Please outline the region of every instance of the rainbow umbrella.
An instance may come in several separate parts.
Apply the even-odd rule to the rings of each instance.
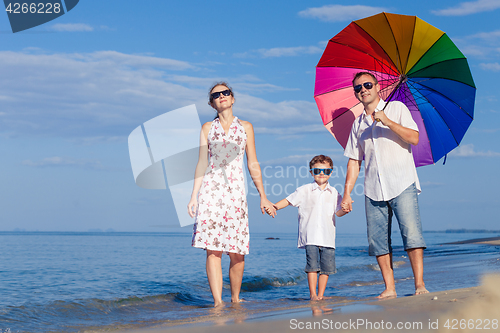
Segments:
[[[316,68],[315,97],[324,125],[334,136],[341,145],[345,148],[353,121],[363,112],[363,106],[354,95],[352,81],[354,74],[361,71],[369,71],[377,77],[381,87],[380,95],[383,100],[397,100],[406,104],[418,126],[420,134],[419,144],[412,147],[416,167],[435,163],[453,149],[458,146],[472,121],[476,88],[466,58],[446,34],[415,16],[381,13],[370,17],[354,21],[330,40]]]

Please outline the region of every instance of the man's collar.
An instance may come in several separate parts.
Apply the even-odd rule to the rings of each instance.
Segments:
[[[381,111],[384,107],[386,103],[383,99],[379,99],[379,101],[376,108],[375,107],[375,112],[377,111]],[[364,108],[362,115],[364,117],[368,116],[367,115],[366,111]]]

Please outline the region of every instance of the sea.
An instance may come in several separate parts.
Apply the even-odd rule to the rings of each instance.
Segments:
[[[251,233],[250,254],[246,257],[241,296],[246,302],[235,305],[229,304],[216,312],[213,308],[213,303],[205,272],[205,251],[191,247],[191,233],[53,232],[0,232],[0,332],[96,332],[173,326],[213,320],[218,317],[254,318],[285,309],[307,308],[310,304],[305,265],[305,251],[297,248],[297,235],[293,233]],[[446,244],[470,239],[500,236],[500,234],[464,233],[424,233],[427,244],[424,261],[426,286],[431,291],[437,291],[478,286],[484,274],[500,271],[500,246],[473,244]],[[383,291],[384,285],[374,257],[368,257],[366,234],[339,234],[337,238],[336,259],[337,273],[330,276],[326,293],[332,303],[343,304],[371,299]],[[402,248],[400,234],[394,233],[393,237],[395,276],[398,296],[412,295],[414,283],[408,258]],[[230,292],[228,275],[229,257],[224,254],[222,262],[224,277],[223,300],[230,303]]]

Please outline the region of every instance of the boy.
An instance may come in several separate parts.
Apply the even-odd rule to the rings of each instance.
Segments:
[[[334,187],[330,186],[328,180],[333,169],[333,163],[330,157],[322,155],[317,155],[309,163],[311,174],[314,178],[314,182],[302,186],[286,198],[273,205],[277,211],[290,205],[298,207],[298,248],[305,248],[307,264],[305,270],[307,274],[311,300],[315,301],[323,299],[329,275],[336,273],[335,262],[335,215],[339,217],[347,213],[341,209],[342,197]],[[316,292],[318,283],[318,294]]]

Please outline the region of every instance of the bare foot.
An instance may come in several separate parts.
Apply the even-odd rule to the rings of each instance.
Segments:
[[[384,290],[380,295],[375,298],[382,299],[396,298],[397,296],[397,294],[395,290]]]
[[[429,292],[425,287],[420,287],[418,288],[417,288],[414,295],[418,295],[430,293]]]
[[[214,308],[220,308],[224,307],[225,303],[223,301],[219,301],[221,302],[214,303]]]
[[[233,303],[236,303],[247,302],[246,300],[239,298],[237,300],[233,300],[232,298],[231,302]]]
[[[315,295],[313,296],[311,296],[310,299],[312,301],[319,301],[322,299]]]

